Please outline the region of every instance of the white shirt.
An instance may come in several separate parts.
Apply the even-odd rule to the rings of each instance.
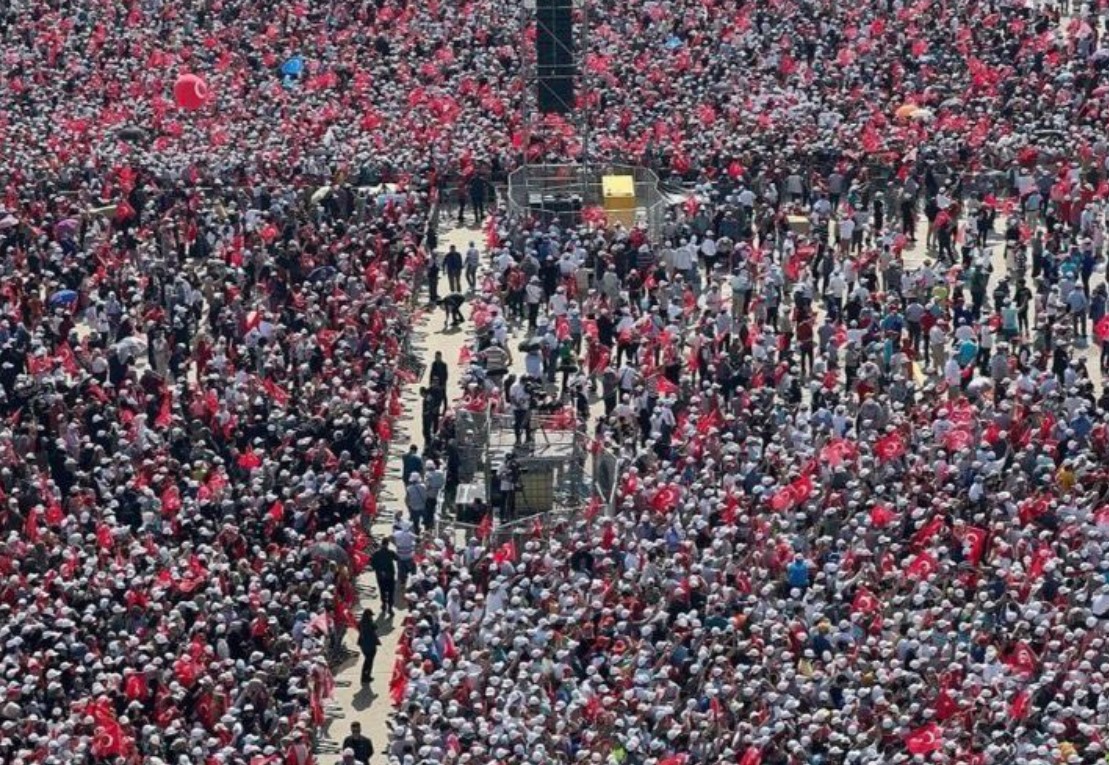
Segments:
[[[693,265],[693,255],[692,250],[687,244],[678,248],[674,252],[673,262],[675,270],[683,271],[690,270]]]
[[[962,371],[957,361],[952,357],[946,362],[944,370],[944,378],[949,386],[958,386],[961,382]]]

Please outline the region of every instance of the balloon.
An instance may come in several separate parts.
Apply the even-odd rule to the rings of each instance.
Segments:
[[[208,87],[204,80],[195,74],[184,74],[179,77],[174,86],[174,97],[178,106],[188,110],[197,110],[204,106],[208,98]]]

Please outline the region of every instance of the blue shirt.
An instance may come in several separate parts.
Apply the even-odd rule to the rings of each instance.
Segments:
[[[809,583],[809,568],[806,562],[802,560],[800,561],[795,561],[789,565],[787,573],[787,578],[791,587],[807,587]]]

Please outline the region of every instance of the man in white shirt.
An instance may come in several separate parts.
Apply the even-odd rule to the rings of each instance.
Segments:
[[[674,251],[673,256],[674,271],[688,281],[693,264],[693,250],[687,240],[682,240],[681,245]]]
[[[543,290],[537,277],[532,277],[529,281],[525,293],[525,299],[528,310],[528,323],[529,331],[534,332],[537,326],[539,306],[543,298]]]
[[[565,287],[559,286],[556,290],[555,294],[551,296],[549,303],[550,313],[556,317],[561,317],[566,316],[568,309],[568,302]]]
[[[960,386],[962,379],[962,370],[954,356],[953,356],[946,361],[943,371],[944,379],[950,389],[954,389]]]
[[[838,228],[839,248],[842,255],[848,255],[855,229],[856,224],[853,218],[849,216],[845,216],[838,224]]]

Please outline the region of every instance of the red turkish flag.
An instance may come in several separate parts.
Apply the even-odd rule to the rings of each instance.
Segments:
[[[934,556],[927,552],[923,552],[915,557],[910,563],[905,572],[911,577],[918,579],[925,579],[937,571],[938,564]]]
[[[144,674],[134,673],[128,677],[125,683],[125,693],[128,699],[132,701],[140,701],[146,698],[148,692],[148,688]]]
[[[255,453],[253,449],[249,449],[238,457],[237,464],[242,468],[248,470],[256,469],[261,466],[262,462],[261,458]]]
[[[959,713],[959,708],[957,703],[946,690],[941,690],[935,701],[934,708],[936,717],[941,723],[955,716]]]
[[[881,607],[881,602],[874,594],[864,587],[859,587],[857,590],[852,602],[852,612],[868,614],[874,613],[879,611]]]
[[[162,428],[168,428],[172,421],[172,401],[173,395],[168,389],[163,392],[159,411],[155,419],[155,424]]]
[[[906,747],[910,753],[926,755],[942,747],[942,733],[938,725],[930,723],[911,732],[906,738]]]
[[[905,445],[900,436],[894,432],[879,439],[875,444],[874,451],[881,461],[889,461],[897,458],[901,456],[905,453],[906,449]]]
[[[517,556],[515,546],[513,542],[510,540],[502,544],[494,553],[493,557],[496,564],[500,565],[506,562],[511,562],[515,561]]]
[[[773,495],[770,500],[770,504],[773,509],[777,511],[782,511],[792,507],[795,501],[794,489],[791,485],[782,488]]]
[[[408,680],[403,670],[404,664],[399,658],[395,665],[393,676],[390,682],[389,691],[391,700],[394,706],[400,706],[404,699],[407,690]]]
[[[813,493],[813,484],[811,478],[807,475],[803,475],[791,483],[790,487],[793,492],[794,503],[799,504],[803,503],[809,499]]]
[[[658,391],[661,396],[671,396],[679,394],[679,388],[668,378],[664,376],[659,376],[658,381]]]
[[[92,752],[96,757],[109,758],[125,755],[127,749],[126,736],[121,725],[115,719],[97,719],[97,729],[91,745]]]
[[[24,530],[24,534],[27,540],[33,544],[39,540],[39,529],[38,524],[39,510],[36,508],[30,510],[25,520]]]
[[[274,401],[276,405],[283,408],[287,405],[290,398],[288,392],[283,389],[272,380],[267,378],[262,381],[262,385],[264,389]]]
[[[1016,643],[1009,655],[1004,659],[1004,663],[1016,674],[1024,676],[1030,676],[1035,674],[1037,666],[1038,660],[1031,648],[1022,641]]]
[[[1094,329],[1096,337],[1101,341],[1109,340],[1109,313],[1096,323]]]
[[[973,526],[969,526],[964,530],[962,541],[968,548],[967,553],[968,559],[972,565],[978,565],[980,562],[984,553],[988,534],[986,530]]]
[[[858,452],[857,448],[853,442],[843,439],[834,439],[822,448],[820,455],[822,460],[826,462],[833,467],[840,465],[845,461],[852,461],[857,458]]]
[[[952,452],[962,452],[972,447],[974,439],[972,434],[966,428],[957,428],[948,432],[944,439],[944,444],[947,449]]]
[[[710,413],[699,420],[696,426],[696,430],[701,434],[707,434],[710,429],[719,427],[723,423],[723,419],[718,409],[713,409]]]
[[[915,532],[912,538],[912,543],[917,546],[921,546],[926,544],[934,538],[944,527],[944,516],[937,515]]]
[[[478,539],[483,541],[489,537],[492,531],[492,517],[490,513],[486,513],[482,518],[477,527],[476,532]]]
[[[74,354],[68,343],[62,342],[57,347],[56,357],[61,361],[62,367],[68,375],[78,375],[80,368]]]
[[[875,505],[870,511],[869,516],[871,524],[879,528],[883,528],[893,522],[898,517],[896,512],[884,505]]]
[[[667,485],[660,488],[651,500],[651,504],[652,508],[659,512],[664,512],[674,508],[679,500],[680,494],[676,487],[671,485]]]
[[[170,484],[162,493],[160,498],[162,505],[162,512],[168,517],[173,517],[180,509],[182,505],[180,493],[176,485]]]
[[[584,515],[587,522],[590,522],[598,516],[603,506],[603,502],[599,496],[593,496],[587,505]]]
[[[739,761],[739,765],[761,765],[761,749],[754,746],[749,746]]]
[[[1043,575],[1047,562],[1054,558],[1054,554],[1051,548],[1045,545],[1037,548],[1033,555],[1028,568],[1028,580],[1037,580]]]

